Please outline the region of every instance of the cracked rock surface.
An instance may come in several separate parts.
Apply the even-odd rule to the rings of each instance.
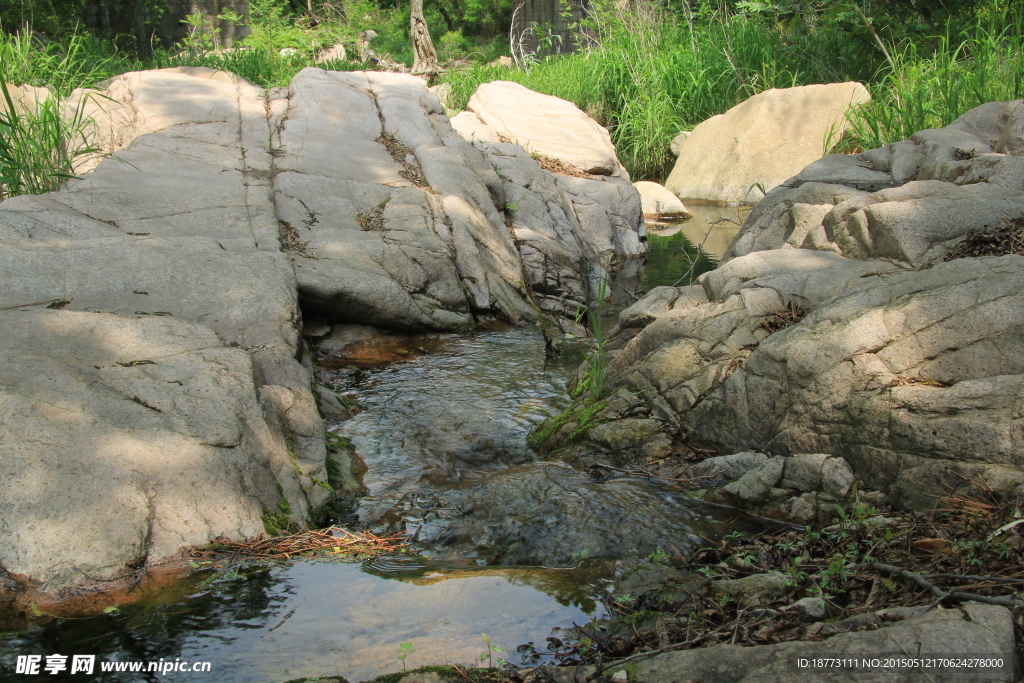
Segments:
[[[1023,145],[1020,135],[1024,101],[984,104],[944,129],[924,131],[903,142],[853,156],[824,157],[766,196],[750,215],[718,269],[704,274],[690,287],[658,287],[623,312],[607,346],[608,387],[631,395],[630,410],[649,410],[663,434],[724,453],[755,451],[776,455],[822,454],[844,458],[864,486],[883,490],[893,506],[916,509],[932,508],[936,497],[980,475],[996,489],[1020,488],[1024,478],[1024,322],[1024,257],[1012,253],[944,260],[969,230],[1024,215],[1024,181],[1014,175]],[[633,419],[609,407],[600,412],[575,447],[601,449],[600,432]],[[734,499],[773,497],[771,485],[763,484],[731,492]],[[881,191],[860,185],[865,172],[885,176]],[[564,446],[556,432],[545,444],[546,451]],[[571,411],[594,403],[586,392]],[[589,368],[584,365],[577,377],[581,385]]]
[[[422,80],[399,74],[302,71],[287,89],[262,90],[228,73],[196,67],[130,73],[114,77],[99,94],[75,91],[66,106],[81,106],[94,122],[88,138],[102,153],[79,164],[81,176],[56,193],[11,198],[0,205],[0,429],[0,566],[48,591],[78,590],[90,582],[120,576],[213,538],[250,539],[265,531],[261,518],[267,511],[303,524],[328,496],[325,435],[299,333],[304,308],[327,320],[409,329],[455,330],[472,328],[478,315],[530,322],[548,313],[567,324],[591,300],[601,258],[642,254],[637,225],[613,218],[613,203],[632,211],[632,197],[597,185],[570,195],[518,147],[504,152],[525,161],[544,210],[514,217],[505,196],[511,187],[481,150],[460,137]],[[584,210],[605,228],[597,240],[578,217]],[[517,232],[543,234],[528,250]]]

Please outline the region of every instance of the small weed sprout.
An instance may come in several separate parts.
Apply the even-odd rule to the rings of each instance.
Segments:
[[[488,668],[493,668],[493,653],[498,652],[504,652],[502,648],[498,647],[492,643],[489,636],[484,633],[480,633],[486,647],[486,650],[479,655],[480,664],[486,659],[488,663]],[[504,660],[500,659],[498,660],[499,666],[504,663]]]
[[[400,643],[397,658],[401,661],[402,667],[402,672],[406,671],[406,658],[411,654],[415,652],[412,641]]]

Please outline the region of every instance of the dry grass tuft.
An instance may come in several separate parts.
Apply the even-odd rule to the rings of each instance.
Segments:
[[[242,555],[271,559],[285,559],[298,554],[321,551],[326,551],[364,555],[378,555],[396,551],[406,545],[399,534],[383,537],[379,537],[369,532],[352,532],[337,526],[333,526],[322,530],[305,531],[285,536],[280,536],[253,542],[243,543],[216,541],[211,542]]]
[[[949,261],[961,258],[972,257],[1009,255],[1007,254],[1024,255],[1024,216],[1016,219],[1004,221],[1002,226],[998,228],[985,228],[969,231],[963,241],[956,245],[944,260]]]
[[[771,334],[778,332],[794,325],[804,318],[810,311],[791,302],[784,308],[774,314],[767,317],[761,322],[761,326]]]
[[[386,219],[384,217],[384,211],[387,204],[390,199],[387,199],[371,209],[358,213],[356,217],[357,223],[363,231],[376,231],[383,232],[388,230]]]

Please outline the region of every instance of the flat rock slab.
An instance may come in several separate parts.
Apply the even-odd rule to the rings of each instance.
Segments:
[[[788,680],[893,683],[906,681],[944,683],[976,681],[1010,682],[1017,680],[1014,629],[1011,611],[999,606],[969,604],[960,609],[940,609],[872,631],[843,634],[818,642],[799,641],[751,647],[729,645],[660,654],[631,663],[631,679],[651,683],[672,683],[677,681],[702,680],[706,683],[771,683]],[[1003,662],[999,667],[970,671],[949,667],[912,670],[887,670],[880,665],[841,670],[800,666],[801,660],[865,660],[887,658],[971,657],[994,658]]]
[[[7,388],[4,429],[20,435],[0,445],[5,482],[18,482],[0,495],[5,567],[53,588],[87,581],[71,562],[92,576],[116,575],[137,564],[155,562],[189,544],[202,544],[212,537],[251,538],[263,532],[260,515],[285,500],[296,522],[326,500],[327,492],[313,480],[326,480],[324,430],[310,387],[310,374],[298,363],[299,321],[295,275],[281,244],[270,178],[270,132],[262,89],[208,69],[140,72],[119,76],[85,104],[96,117],[93,139],[113,155],[57,193],[12,198],[0,205],[0,308],[11,309],[4,317]],[[41,385],[36,376],[53,378],[53,387]],[[48,302],[63,310],[45,311]]]
[[[283,435],[268,422],[254,388],[253,361],[245,350],[227,347],[209,327],[169,317],[136,318],[107,314],[34,308],[0,312],[0,426],[4,434],[0,468],[0,563],[9,571],[40,582],[46,591],[86,582],[88,578],[111,579],[131,572],[128,568],[172,555],[184,546],[203,545],[213,538],[249,539],[263,532],[262,513],[277,508],[279,486],[293,500],[303,499]]]

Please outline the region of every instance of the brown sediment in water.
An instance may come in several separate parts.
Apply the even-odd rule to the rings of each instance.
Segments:
[[[446,346],[455,335],[445,334],[381,334],[347,345],[339,351],[319,357],[318,363],[325,368],[332,370],[348,367],[355,367],[361,369],[371,369],[387,363],[412,360],[423,355],[440,351]]]
[[[46,592],[34,587],[23,587],[18,590],[0,594],[0,631],[11,631],[24,629],[34,624],[45,623],[54,619],[81,618],[98,615],[114,607],[151,599],[159,595],[162,602],[170,602],[181,598],[193,591],[198,578],[194,581],[188,580],[193,571],[188,559],[180,558],[166,564],[107,582],[94,582],[89,586],[68,594]]]

